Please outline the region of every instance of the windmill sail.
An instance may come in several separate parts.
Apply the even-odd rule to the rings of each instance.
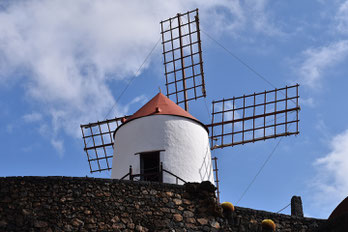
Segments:
[[[236,97],[214,101],[212,108],[212,123],[206,126],[210,129],[211,149],[221,148],[259,141],[282,136],[286,136],[299,134],[298,125],[299,122],[298,113],[300,109],[298,101],[299,98],[298,91],[299,84],[278,89]]]
[[[96,172],[106,171],[111,169],[112,167],[113,148],[114,142],[113,135],[116,128],[122,124],[123,119],[129,117],[127,116],[124,117],[116,118],[83,125],[80,125],[84,142],[84,150],[87,156],[91,173]]]
[[[204,78],[201,43],[198,13],[198,9],[181,14],[179,13],[174,17],[161,21],[161,30],[165,72],[167,96],[169,98],[179,105],[183,104],[186,111],[188,111],[188,102],[202,97],[206,97],[205,83]]]

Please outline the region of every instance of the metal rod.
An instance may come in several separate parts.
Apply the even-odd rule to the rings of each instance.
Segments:
[[[198,10],[199,9],[193,9],[195,10],[188,11],[185,13],[180,13],[182,14],[179,13],[177,14],[181,16],[192,13]],[[175,18],[176,18],[176,16],[162,21],[160,22],[166,22],[171,20]]]
[[[275,104],[274,102],[275,113],[277,110],[277,89],[275,89]],[[274,114],[274,120],[275,124],[276,125],[276,118],[277,120],[276,116],[278,115]],[[276,127],[275,125],[274,127],[274,134],[278,134],[276,132],[277,125]]]
[[[185,101],[179,101],[177,104],[183,103]],[[191,100],[195,99],[193,98],[189,98],[188,101]],[[204,96],[199,96],[201,97],[196,97],[198,98],[202,98]]]
[[[216,138],[224,136],[228,136],[233,134],[237,135],[236,134],[244,133],[245,132],[249,132],[253,130],[253,128],[249,128],[251,129],[245,129],[243,132],[242,130],[236,131],[230,133],[220,134],[214,135],[213,139],[214,138]],[[273,127],[276,125],[273,124],[271,125],[263,126],[263,125],[259,127],[256,127],[255,130],[259,130],[264,128],[265,127],[266,129],[272,127]],[[288,121],[287,124],[292,124],[297,122],[297,120],[292,120],[294,121]],[[276,124],[277,125],[275,126],[279,126],[285,125],[285,122],[280,123]]]
[[[274,104],[276,102],[274,101],[269,101],[265,103],[256,104],[255,106],[251,105],[245,107],[245,109],[261,106]],[[294,97],[288,98],[288,100],[291,100],[299,98],[296,96]],[[281,99],[277,100],[278,103],[281,102],[285,101],[285,99]],[[240,108],[235,108],[236,111],[241,110],[244,108],[242,107],[238,107]],[[223,113],[221,112],[223,111],[219,111],[215,112],[215,114]],[[221,100],[217,102],[213,102],[215,103],[218,103],[223,102]],[[232,99],[226,100],[225,98],[225,101],[232,101]],[[233,110],[227,110],[224,112],[228,112]],[[239,98],[235,98],[237,99],[241,99],[240,96]],[[248,96],[251,97],[253,96]]]
[[[222,148],[232,146],[244,144],[258,141],[263,140],[279,137],[285,136],[296,135],[300,133],[298,132],[288,132],[286,133],[282,133],[277,135],[273,135],[259,138],[257,138],[253,141],[252,139],[248,140],[246,140],[242,143],[243,142],[236,142],[232,144],[217,145],[213,147],[213,149]]]
[[[202,50],[201,46],[200,29],[199,24],[198,9],[196,9],[196,13],[197,15],[195,17],[197,32],[198,47],[199,52],[200,68],[202,80],[202,85],[203,85],[202,89],[202,93],[205,98],[206,96],[205,82],[204,75],[203,67]]]
[[[254,94],[254,104],[253,113],[253,117],[255,117],[255,113],[256,109],[255,104],[256,106],[256,97]],[[255,118],[253,118],[253,141],[255,138]]]
[[[99,124],[104,124],[109,122],[109,123],[117,121],[121,121],[122,118],[127,118],[130,116],[125,116],[123,117],[116,117],[113,119],[109,119],[102,121],[99,122],[98,120],[98,122],[85,124],[80,125],[80,127],[82,127],[86,128],[86,129],[90,127],[97,126]]]
[[[111,170],[107,168],[103,168],[105,169],[100,169],[91,171],[91,173],[104,171]]]
[[[217,199],[218,203],[220,202],[220,198],[219,183],[218,172],[217,157],[212,158],[214,161],[215,167],[213,171],[215,172],[216,180],[215,179],[217,190]]]
[[[266,109],[267,104],[266,103],[267,99],[266,95],[267,93],[265,90],[264,95],[264,104],[265,102],[264,107],[264,115],[266,115]],[[264,127],[264,137],[266,137],[266,127]],[[266,116],[264,118],[264,126],[266,126]]]
[[[164,53],[164,63],[165,73],[166,83],[168,83],[168,78],[167,74],[168,76],[166,61],[167,63],[166,59],[166,55]],[[164,33],[163,30],[163,22],[161,22],[162,37],[162,41],[163,51],[165,51]],[[166,87],[167,95],[169,92],[169,88],[167,84]]]
[[[107,123],[108,131],[108,132],[110,136],[110,141],[113,143],[114,140],[112,134],[114,133],[112,132],[111,131],[109,123]],[[117,121],[115,122],[117,123]],[[119,125],[117,125],[117,126],[118,126]]]
[[[205,126],[209,127],[216,126],[224,124],[233,123],[231,124],[243,121],[252,120],[254,118],[260,118],[264,117],[264,118],[268,116],[273,116],[275,114],[281,114],[287,112],[285,111],[289,112],[292,111],[296,111],[300,110],[300,107],[294,107],[296,108],[291,108],[287,110],[281,110],[274,112],[264,113],[264,114],[247,117],[243,118],[236,119],[235,120],[233,116],[232,120],[227,121],[223,122],[216,122],[212,124],[208,124]],[[264,124],[265,126],[265,121]]]
[[[211,129],[211,147],[215,146],[214,145],[214,139],[213,141],[214,133],[214,126],[212,126]],[[214,110],[215,106],[214,108],[214,103],[212,103],[212,125],[214,125]]]
[[[296,126],[296,131],[298,132],[299,131],[298,127],[299,129],[299,122],[298,113],[297,111],[296,118],[297,121]],[[299,86],[297,83],[296,88],[296,95],[299,96],[298,86]],[[299,106],[298,99],[297,97],[296,102],[296,107],[301,108]]]
[[[95,141],[93,136],[92,137],[92,139],[94,146],[94,148],[97,160],[96,159],[98,166],[99,171],[101,169],[99,161],[98,153],[96,147]],[[93,135],[92,127],[90,127],[91,134],[92,136]]]
[[[168,94],[169,96],[172,95],[182,92],[186,92],[183,90],[179,90],[176,92]],[[187,88],[186,87],[186,91],[191,89],[195,89],[194,88],[202,86],[203,85],[198,85],[196,86],[191,87]],[[191,99],[195,99],[195,97],[191,97],[193,98],[190,98],[187,100]],[[199,96],[201,97],[196,97],[198,98],[203,97],[205,96]],[[186,80],[190,79],[191,77],[190,78],[186,78]],[[183,101],[178,101],[181,102],[185,102]]]
[[[224,136],[228,136],[233,134],[237,135],[236,134],[244,133],[245,132],[249,132],[253,130],[253,128],[249,128],[251,129],[245,129],[243,132],[242,130],[236,131],[230,133],[220,134],[214,135],[213,139],[214,138],[216,138]],[[265,127],[266,129],[272,127],[273,127],[276,125],[273,124],[271,125],[263,126],[263,125],[259,127],[256,127],[255,130],[259,130],[264,128]],[[297,122],[297,120],[292,120],[294,121],[288,121],[287,124],[292,124]],[[279,126],[285,125],[285,122],[280,123],[276,124],[277,125],[275,126]]]
[[[224,134],[224,124],[221,125],[222,129],[222,134]],[[224,142],[223,139],[224,141],[224,136],[222,136],[221,139],[221,144],[225,143]],[[225,106],[225,101],[221,102],[223,103],[223,107],[221,108],[223,108],[223,112],[224,112]],[[222,122],[224,122],[224,117],[225,113],[223,113],[222,116]]]
[[[106,160],[107,168],[110,168],[109,165],[107,157],[107,153],[106,148],[104,143],[104,139],[102,135],[101,137],[102,145],[104,151],[104,155],[106,159],[104,160]],[[98,124],[99,131],[101,134],[101,128],[100,124]]]
[[[162,52],[162,54],[166,53],[180,49],[181,48],[173,48],[173,50],[169,50]],[[183,33],[182,36],[184,37],[190,35],[189,33]],[[192,41],[192,45],[198,44],[199,43],[198,40],[193,42]],[[166,43],[170,42],[170,39],[166,40],[161,43]],[[173,40],[180,38],[178,37],[173,37]],[[186,47],[191,45],[189,44],[185,45],[182,47]],[[187,25],[189,24],[181,24],[182,27]],[[197,33],[197,31],[193,31],[195,32],[191,32],[191,34]],[[177,29],[177,27],[173,27],[175,28],[172,28],[172,30]],[[193,23],[191,21],[189,25]],[[166,31],[169,32],[169,31],[170,30]]]
[[[91,146],[83,149],[85,150],[85,151],[97,148],[101,148],[107,146],[112,146],[113,144],[114,143],[110,143],[102,145]]]
[[[110,131],[112,132],[104,132],[95,134],[94,133],[92,137],[92,135],[88,135],[83,138],[89,138],[97,136],[105,135],[110,134],[110,135],[115,131]]]
[[[129,176],[130,173],[128,173],[121,178],[119,179],[121,180],[125,179],[128,175]]]
[[[106,159],[114,157],[111,155],[106,157],[101,157],[90,159],[89,161],[93,162],[94,161]],[[106,168],[108,170],[112,168]]]
[[[266,93],[271,93],[275,91],[276,90],[270,90],[268,91],[264,90],[266,91],[262,92],[246,95],[244,96],[246,97],[250,97],[254,95],[262,95]],[[289,89],[294,88],[298,88],[299,84],[295,84],[297,85],[289,86],[282,88],[277,89],[278,91],[283,90],[287,88]],[[239,99],[243,98],[244,94],[243,96],[237,97],[232,97],[235,98],[236,100]],[[216,101],[212,101],[215,103],[222,102],[222,100],[218,100]],[[228,101],[233,99],[231,98],[229,99],[225,99],[225,101]],[[297,95],[298,97],[298,94]]]
[[[164,169],[163,170],[163,171],[175,177],[185,183],[187,183],[187,182],[178,176],[169,171],[168,171]]]
[[[160,165],[160,178],[159,178],[161,183],[163,183],[163,162],[161,162]]]
[[[85,139],[84,130],[83,132],[83,128],[81,125],[82,136],[83,134],[83,139],[85,147],[86,149],[87,145]],[[90,158],[88,152],[86,151],[87,156],[90,169],[90,173],[92,173],[92,169],[90,161]]]
[[[191,59],[191,63],[194,64],[194,60],[193,58],[194,54],[192,46],[193,45],[192,40],[191,24],[190,21],[190,14],[187,15],[188,19],[188,26],[189,34],[188,32],[189,38],[190,55],[189,55]],[[194,65],[192,65],[191,70],[192,70],[193,80],[193,85],[196,86],[195,72]],[[195,100],[197,100],[197,97],[196,88],[194,88],[194,92]]]
[[[133,181],[133,176],[134,178],[133,174],[132,165],[130,165],[129,170],[130,180]]]
[[[232,119],[234,122],[235,118],[235,108],[234,110],[235,104],[235,99],[233,96],[233,103],[231,104],[233,104],[232,108],[233,106],[233,110],[232,113],[233,111]],[[232,141],[231,141],[233,144],[234,140],[234,123],[232,123]]]
[[[173,68],[174,72],[175,88],[176,92],[178,91],[177,84],[176,71],[175,73],[176,67],[174,60],[175,59],[174,52],[172,52]],[[172,49],[174,49],[173,36],[172,25],[172,21],[170,21],[170,27],[171,43]],[[176,93],[176,102],[178,105],[178,96]]]
[[[186,69],[190,67],[191,68],[200,64],[199,62],[197,63],[193,63],[185,66]],[[182,58],[185,58],[183,59],[199,54],[199,52],[195,52],[195,53],[187,55],[184,55]],[[173,61],[177,61],[181,60],[181,58],[181,57],[177,58],[173,59],[175,60],[171,60],[165,63],[166,64],[172,63]],[[170,74],[176,72],[174,71],[178,71],[182,69],[180,68],[172,71],[167,72],[167,74]],[[183,49],[184,48],[188,46],[190,45],[183,45]],[[181,48],[177,48],[174,50],[178,50]],[[198,76],[201,74],[198,74],[194,76]],[[187,79],[189,78],[191,77],[187,77]],[[168,84],[172,83],[174,82],[171,82]]]
[[[288,104],[288,90],[286,87],[285,92],[286,90],[285,99],[286,99],[285,104],[285,110],[287,110],[288,106],[287,102]],[[285,125],[284,123],[285,128],[285,132],[287,132],[287,118],[288,114],[289,113],[285,112]]]
[[[244,94],[243,101],[243,117],[241,118],[245,118],[245,96]],[[242,131],[244,131],[245,127],[245,120],[243,120],[242,123]],[[242,133],[242,141],[244,141],[244,134],[246,133]]]
[[[182,71],[181,69],[182,74],[182,78],[184,94],[185,108],[186,111],[188,111],[187,93],[186,88],[185,68],[184,60],[183,56],[184,56],[182,37],[181,26],[180,14],[177,14],[178,22],[179,41],[180,47],[181,61],[181,65]]]

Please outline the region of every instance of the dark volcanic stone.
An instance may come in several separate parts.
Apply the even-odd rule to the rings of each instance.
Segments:
[[[223,217],[221,208],[217,202],[214,194],[215,188],[210,182],[196,183],[189,183],[182,186],[178,185],[147,182],[138,182],[91,178],[65,177],[0,177],[0,231],[127,231],[211,231],[260,232],[259,228],[263,219],[269,218],[276,222],[278,231],[295,232],[314,232],[325,220],[302,218],[237,207],[233,215]],[[233,224],[227,224],[233,220]]]

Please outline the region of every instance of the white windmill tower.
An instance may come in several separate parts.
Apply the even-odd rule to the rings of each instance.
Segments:
[[[112,173],[111,178],[120,179],[128,172],[130,164],[132,167],[132,174],[139,174],[140,180],[158,181],[166,183],[178,183],[182,180],[190,182],[201,182],[207,180],[214,183],[213,170],[212,170],[208,131],[207,127],[202,123],[161,93],[157,95],[131,116],[124,120],[123,124],[116,129],[115,134],[114,154],[112,164]]]
[[[189,102],[206,96],[198,13],[198,8],[168,19],[161,22],[161,28],[166,84],[166,97],[160,93],[151,100],[133,115],[122,117],[81,125],[82,133],[91,173],[112,170],[112,178],[127,178],[134,180],[158,181],[167,183],[198,182],[205,180],[214,181],[210,150],[219,149],[280,137],[299,134],[299,103],[298,84],[268,91],[213,101],[212,106],[211,120],[210,124],[204,124],[195,118],[188,112]],[[214,157],[215,184],[219,188],[216,157]],[[216,196],[219,198],[219,189]]]

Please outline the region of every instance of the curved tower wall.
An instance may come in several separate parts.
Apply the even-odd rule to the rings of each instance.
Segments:
[[[212,167],[208,134],[205,128],[199,123],[193,120],[178,116],[168,115],[153,115],[134,119],[121,126],[115,133],[115,139],[114,152],[112,166],[112,179],[120,179],[129,172],[129,166],[132,165],[133,170],[133,174],[140,174],[140,157],[139,153],[154,151],[160,151],[160,160],[163,164],[163,168],[178,176],[188,182],[200,182],[206,180],[214,183],[214,177]],[[163,173],[163,183],[176,183],[176,178],[166,173]]]

